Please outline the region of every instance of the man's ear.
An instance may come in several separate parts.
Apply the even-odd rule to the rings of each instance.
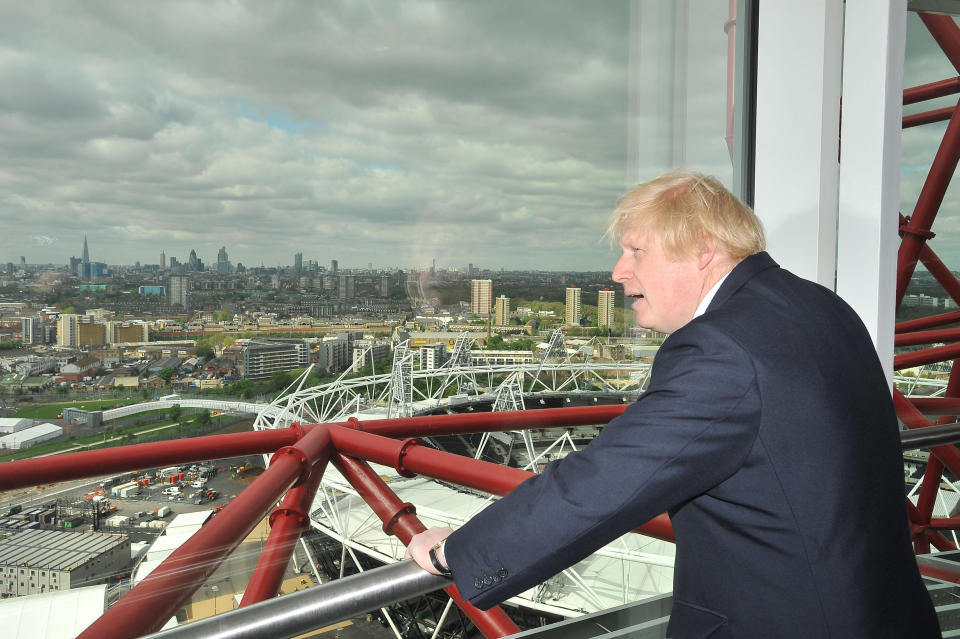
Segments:
[[[697,257],[697,264],[699,269],[702,270],[706,268],[713,262],[716,257],[716,244],[715,240],[712,236],[708,236],[702,239]]]

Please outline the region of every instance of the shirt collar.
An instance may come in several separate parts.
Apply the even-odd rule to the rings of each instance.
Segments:
[[[724,276],[719,279],[716,283],[707,293],[698,306],[694,314],[693,318],[696,318],[704,314],[720,287],[727,278],[731,271],[728,271]]]

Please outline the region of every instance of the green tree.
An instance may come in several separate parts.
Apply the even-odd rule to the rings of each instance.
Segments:
[[[203,426],[208,425],[212,419],[209,410],[204,410],[197,416],[196,421],[197,423]]]
[[[271,392],[281,390],[287,387],[292,382],[292,377],[290,373],[286,371],[275,371],[269,381],[268,388]]]
[[[171,408],[168,414],[170,419],[175,422],[179,421],[182,414],[182,410],[179,404],[174,404]]]
[[[66,395],[69,391],[69,387],[67,386],[58,386],[55,392],[59,395]]]
[[[169,367],[165,367],[159,371],[158,376],[165,381],[169,381],[173,375],[175,371]]]
[[[196,356],[208,360],[213,358],[215,354],[213,348],[207,343],[202,344],[198,344],[195,350]]]

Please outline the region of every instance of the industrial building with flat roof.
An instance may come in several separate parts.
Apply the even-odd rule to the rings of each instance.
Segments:
[[[0,437],[0,449],[18,449],[27,448],[49,440],[58,438],[62,435],[63,431],[62,427],[51,423],[44,423],[17,431]]]
[[[131,566],[130,539],[124,535],[96,533],[79,533],[59,531],[32,530],[13,535],[0,542],[0,596],[4,597],[28,595],[68,589],[74,587],[91,585],[128,570]]]

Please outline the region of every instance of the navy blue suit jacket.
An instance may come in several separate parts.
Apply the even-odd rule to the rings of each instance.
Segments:
[[[919,575],[909,538],[898,427],[886,379],[867,331],[853,310],[832,292],[783,270],[764,252],[741,261],[722,284],[706,312],[666,338],[655,360],[648,390],[587,447],[556,462],[483,511],[449,537],[444,552],[462,596],[485,609],[539,583],[662,512],[670,512],[676,536],[674,599],[669,635],[678,638],[924,638],[940,636],[933,608]]]

